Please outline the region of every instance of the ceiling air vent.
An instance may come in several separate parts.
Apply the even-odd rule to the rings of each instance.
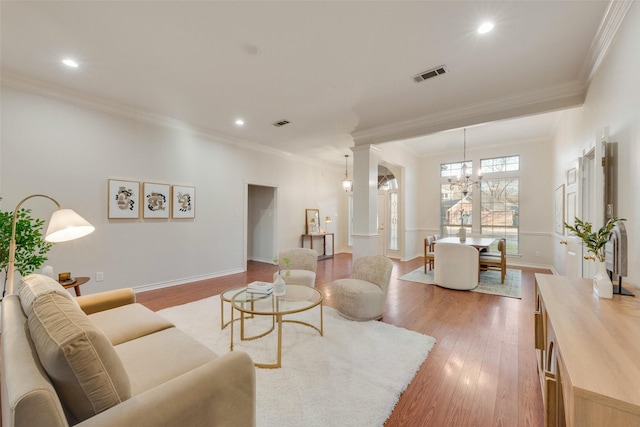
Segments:
[[[447,73],[447,69],[445,65],[440,66],[423,72],[413,77],[414,81],[417,83],[421,82],[428,79]]]
[[[277,127],[281,127],[286,125],[290,123],[288,120],[281,120],[274,123],[273,122],[273,126]]]

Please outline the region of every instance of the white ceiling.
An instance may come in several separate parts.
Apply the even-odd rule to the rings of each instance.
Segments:
[[[281,151],[341,163],[350,146],[361,143],[412,139],[403,143],[419,156],[461,141],[459,132],[433,132],[576,106],[583,101],[591,74],[605,48],[610,2],[590,1],[252,1],[117,1],[4,1],[0,2],[2,81],[15,87],[34,86],[48,93],[65,93],[88,102],[154,119],[168,118],[190,128],[231,141],[246,141],[265,145]],[[487,140],[513,142],[513,138],[529,140],[551,132],[554,115],[546,115],[522,124],[501,123],[474,128],[474,132],[493,133]],[[419,83],[412,81],[415,74],[442,64],[449,69],[445,75]],[[495,30],[480,37],[475,28],[486,19],[495,22]],[[81,66],[72,70],[60,63],[64,57],[74,57]],[[291,124],[277,129],[271,124],[284,118]],[[238,116],[246,121],[244,128],[233,124]]]

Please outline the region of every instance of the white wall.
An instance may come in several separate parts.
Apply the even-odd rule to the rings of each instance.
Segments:
[[[344,207],[338,205],[345,196],[341,189],[342,169],[299,158],[281,156],[229,144],[189,131],[122,117],[3,86],[1,99],[2,117],[2,157],[0,161],[0,208],[10,212],[27,194],[42,193],[54,197],[65,207],[73,208],[95,226],[97,231],[85,238],[56,245],[48,254],[55,273],[70,270],[74,276],[91,276],[93,281],[83,286],[83,294],[129,286],[141,288],[167,285],[244,271],[247,183],[278,187],[277,248],[298,247],[304,228],[304,208],[319,208],[321,215],[333,215]],[[192,220],[107,220],[107,182],[108,178],[196,186],[196,218]],[[32,199],[25,205],[39,217],[48,219],[55,207],[45,199]],[[341,235],[343,215],[333,219],[337,251],[347,239]],[[93,278],[97,271],[104,272],[105,281],[97,283]]]
[[[552,188],[564,183],[567,163],[580,156],[585,148],[594,144],[597,138],[601,136],[605,127],[609,128],[609,142],[618,142],[619,179],[617,215],[627,219],[626,226],[628,236],[629,274],[625,281],[634,285],[640,285],[640,249],[637,237],[640,223],[640,203],[637,195],[640,187],[640,87],[640,54],[640,6],[636,1],[629,10],[603,62],[591,84],[584,104],[581,108],[565,113],[553,143],[555,161]],[[562,249],[556,242],[553,246],[554,252],[554,265],[557,271],[563,271],[563,258]]]

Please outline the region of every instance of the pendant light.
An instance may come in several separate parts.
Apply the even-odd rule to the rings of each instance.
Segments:
[[[347,164],[349,155],[345,155],[345,177],[342,181],[343,188],[345,192],[349,192],[351,190],[352,186],[352,180],[349,179],[348,174]]]

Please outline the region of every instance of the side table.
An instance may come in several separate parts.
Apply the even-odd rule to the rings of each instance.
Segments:
[[[83,284],[87,283],[90,279],[89,277],[76,277],[74,282],[67,284],[60,284],[66,289],[73,287],[75,291],[76,296],[81,296],[80,288],[79,287]]]

